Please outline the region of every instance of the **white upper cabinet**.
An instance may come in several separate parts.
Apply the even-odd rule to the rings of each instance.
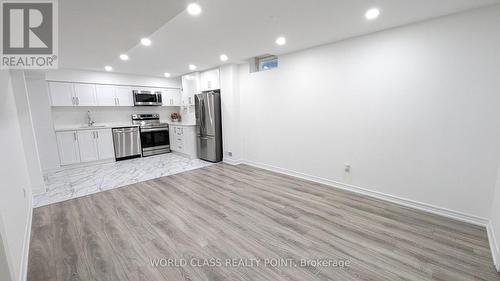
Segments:
[[[118,106],[129,107],[134,106],[133,88],[128,86],[96,84],[90,84],[67,82],[53,82],[51,80],[48,84],[52,106],[114,106]],[[161,91],[164,106],[182,106],[183,103],[180,89],[155,89],[148,87],[140,87],[136,89],[147,89],[153,92]]]
[[[49,89],[51,101],[52,106],[75,106],[76,102],[74,94],[74,88],[72,83],[49,82]]]
[[[206,91],[220,89],[219,69],[212,69],[214,70],[210,70],[202,72],[200,76],[201,87],[201,91]]]
[[[96,92],[96,86],[93,84],[74,84],[74,89],[77,106],[95,106],[97,105]]]
[[[194,100],[194,96],[200,92],[199,87],[200,77],[199,73],[195,73],[195,74],[186,75],[182,76],[182,99],[183,105],[187,106],[191,106],[195,104]]]
[[[115,96],[117,101],[117,105],[120,106],[134,106],[133,96],[132,92],[132,88],[123,86],[116,86],[115,89]]]
[[[182,105],[181,98],[181,93],[179,89],[162,89],[156,91],[161,91],[162,95],[162,100],[163,106],[180,106]]]
[[[96,89],[97,103],[98,106],[134,106],[132,92],[132,88],[128,87],[119,86],[101,85],[96,85]]]
[[[114,86],[102,85],[96,85],[97,103],[98,106],[115,106],[117,105],[117,101],[115,95],[115,88]]]

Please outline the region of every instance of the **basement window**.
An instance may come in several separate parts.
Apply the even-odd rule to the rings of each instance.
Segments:
[[[257,72],[264,71],[276,68],[278,67],[278,57],[275,55],[262,55],[264,56],[259,56],[251,59],[250,62],[250,72]]]

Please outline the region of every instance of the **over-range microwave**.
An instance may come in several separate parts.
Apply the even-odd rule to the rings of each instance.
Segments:
[[[161,106],[162,104],[162,95],[160,91],[153,92],[148,90],[133,90],[134,101],[134,105],[137,106]]]

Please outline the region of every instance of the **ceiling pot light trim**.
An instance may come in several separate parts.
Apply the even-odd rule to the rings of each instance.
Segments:
[[[120,56],[119,56],[122,61],[128,61],[129,60],[129,56],[126,54],[120,54]]]
[[[286,45],[287,41],[285,37],[283,36],[281,36],[277,38],[275,42],[277,45],[281,46]]]
[[[187,10],[190,15],[195,16],[200,15],[202,11],[202,10],[201,6],[197,3],[193,2],[195,3],[191,3],[187,6]]]
[[[381,13],[380,9],[376,8],[372,8],[368,10],[367,10],[365,14],[365,18],[368,20],[373,20],[377,19],[380,15]]]
[[[113,70],[113,68],[111,66],[107,65],[104,67],[105,70],[109,72]]]
[[[152,43],[150,39],[148,38],[142,38],[141,40],[141,44],[144,46],[150,46]]]

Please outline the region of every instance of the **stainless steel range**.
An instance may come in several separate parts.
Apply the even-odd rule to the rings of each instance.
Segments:
[[[142,152],[143,157],[151,156],[170,152],[169,129],[169,125],[166,123],[161,123],[159,114],[132,114],[132,124],[140,126],[140,136],[141,140]]]

